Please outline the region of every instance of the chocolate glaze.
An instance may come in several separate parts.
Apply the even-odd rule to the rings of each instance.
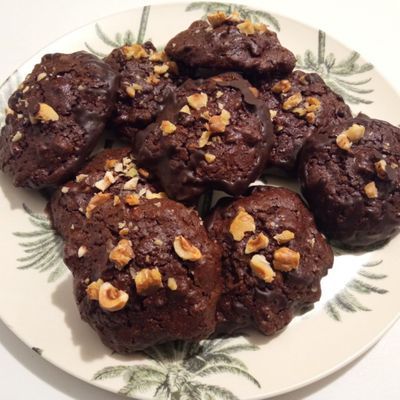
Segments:
[[[134,148],[138,163],[153,171],[159,179],[169,196],[184,201],[188,201],[197,197],[210,187],[235,195],[243,193],[251,182],[258,178],[266,164],[272,141],[272,125],[269,118],[269,113],[264,104],[253,95],[249,89],[250,84],[235,73],[227,73],[219,76],[216,80],[212,78],[186,81],[178,90],[170,95],[169,102],[159,116],[156,122],[137,134]],[[240,94],[240,98],[243,103],[241,118],[250,118],[260,126],[250,126],[245,128],[252,131],[247,132],[242,127],[240,131],[230,124],[225,132],[221,134],[222,143],[230,149],[229,140],[242,144],[239,151],[252,150],[254,155],[245,172],[240,172],[241,164],[237,165],[238,171],[242,174],[239,178],[235,170],[228,172],[219,170],[208,176],[199,172],[199,168],[213,168],[204,164],[204,156],[206,152],[214,150],[210,147],[180,150],[181,143],[170,139],[177,133],[167,137],[162,136],[159,128],[161,121],[168,120],[179,127],[184,125],[189,133],[196,135],[196,144],[201,135],[195,121],[190,120],[193,116],[183,116],[179,111],[186,102],[186,97],[201,90],[212,93],[219,88],[228,92],[227,96],[233,96],[237,90]],[[187,151],[189,154],[186,162],[180,163],[178,169],[174,163],[180,162],[174,160],[178,151]],[[217,158],[230,157],[223,152]],[[237,122],[237,117],[232,115],[233,123]],[[234,148],[232,155],[238,157]]]

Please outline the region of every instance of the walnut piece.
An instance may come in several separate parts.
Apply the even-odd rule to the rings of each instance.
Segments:
[[[122,51],[126,59],[129,60],[133,58],[138,59],[142,58],[146,58],[149,56],[146,50],[142,45],[136,43],[129,46],[126,46],[122,47]]]
[[[301,93],[299,92],[297,92],[285,100],[282,106],[283,109],[287,111],[297,106],[301,103],[303,99]]]
[[[249,254],[254,253],[258,251],[267,247],[269,243],[269,240],[267,236],[262,233],[259,233],[258,235],[249,239],[246,245],[245,250],[245,254]]]
[[[86,253],[87,255],[88,250],[86,246],[80,246],[78,250],[78,258],[81,258],[85,256]]]
[[[387,174],[386,170],[387,164],[385,160],[383,159],[374,164],[376,173],[377,173],[378,177],[379,177],[382,179],[386,178]]]
[[[215,115],[209,118],[209,129],[211,133],[222,133],[225,131],[226,127],[229,123],[231,115],[228,111],[223,109],[220,115]]]
[[[154,52],[150,55],[149,60],[155,62],[163,62],[168,61],[168,57],[165,52],[166,51],[163,51],[159,52]]]
[[[59,116],[55,110],[52,107],[45,103],[39,103],[39,109],[37,113],[36,115],[35,113],[34,119],[39,120],[44,122],[57,121],[59,120]]]
[[[19,141],[23,138],[23,134],[19,131],[17,131],[12,138],[11,141],[12,142],[14,143]]]
[[[177,128],[174,124],[167,120],[163,120],[160,126],[161,131],[163,132],[163,136],[166,136],[171,134],[175,132]]]
[[[180,235],[176,237],[175,238],[173,244],[174,249],[177,255],[183,260],[196,261],[200,260],[202,258],[202,254],[201,251],[188,240],[181,235]]]
[[[151,294],[158,290],[158,289],[163,287],[162,278],[161,274],[158,268],[149,269],[145,268],[136,273],[134,280],[136,286],[136,290],[139,295],[146,296]]]
[[[102,179],[96,182],[95,183],[94,185],[95,187],[103,192],[109,188],[112,184],[116,182],[117,178],[118,177],[114,177],[113,173],[111,171],[107,171]]]
[[[111,193],[96,193],[90,200],[86,208],[86,217],[89,219],[91,216],[94,209],[104,204],[110,199],[111,199],[112,195]]]
[[[373,199],[378,197],[378,191],[376,185],[374,181],[372,181],[370,182],[364,186],[364,191],[368,198]]]
[[[300,261],[300,253],[297,252],[287,247],[282,247],[274,251],[273,260],[273,267],[277,270],[285,272],[288,272],[294,269],[298,268]]]
[[[259,254],[255,254],[251,259],[250,262],[250,266],[254,274],[259,278],[263,280],[268,283],[271,283],[274,279],[276,275],[272,268],[271,267],[270,263],[266,260],[265,256]]]
[[[167,285],[170,290],[175,291],[176,291],[178,287],[177,284],[176,280],[174,278],[170,277],[169,279],[168,277]]]
[[[268,31],[268,26],[266,24],[262,23],[254,23],[254,27],[256,32],[260,34],[264,33]]]
[[[134,255],[131,241],[126,239],[121,239],[118,243],[111,251],[109,255],[109,260],[114,263],[115,267],[119,270],[121,270],[133,259]]]
[[[42,72],[38,74],[36,79],[38,82],[42,80],[47,77],[47,73],[46,72]]]
[[[291,88],[292,87],[290,81],[285,79],[277,82],[272,88],[272,92],[277,93],[287,93]]]
[[[126,182],[124,184],[123,189],[126,190],[135,190],[139,181],[139,176],[138,178],[137,176],[130,179]]]
[[[363,137],[365,133],[365,127],[361,125],[357,124],[353,124],[351,127],[341,133],[345,134],[350,141],[354,143],[360,141]]]
[[[101,278],[96,281],[91,282],[87,287],[86,290],[87,295],[90,300],[98,300],[99,298],[99,290],[101,286],[104,282]]]
[[[129,194],[124,197],[124,202],[130,206],[135,206],[140,204],[140,199],[138,195],[136,194]]]
[[[200,92],[202,93],[196,93],[192,95],[187,97],[187,100],[190,107],[194,109],[199,110],[202,108],[207,106],[208,102],[208,97],[206,93]]]
[[[204,156],[205,159],[207,163],[211,164],[212,163],[216,160],[216,156],[215,155],[210,153],[206,153]]]
[[[169,69],[169,66],[167,64],[163,64],[161,65],[155,65],[154,68],[154,73],[161,75],[166,74]]]
[[[295,234],[291,231],[289,230],[285,230],[280,233],[275,235],[274,238],[278,243],[279,244],[284,244],[289,242],[295,238]]]
[[[338,135],[336,139],[336,143],[339,148],[346,151],[349,151],[352,145],[352,142],[350,141],[345,133],[342,133]]]
[[[246,232],[253,232],[254,234],[256,228],[254,218],[248,213],[246,211],[243,207],[239,207],[237,214],[231,223],[229,230],[235,241],[241,241],[244,237]]]
[[[99,299],[98,297],[100,307],[104,310],[112,312],[118,311],[124,308],[127,303],[129,299],[128,293],[115,287],[109,282],[105,282],[100,286],[99,291]]]
[[[190,109],[188,105],[184,105],[180,110],[181,113],[185,113],[190,115],[191,113]]]
[[[207,15],[207,18],[212,27],[217,27],[221,25],[227,20],[227,16],[224,12],[220,11],[216,11],[218,12],[211,13]]]
[[[201,136],[198,142],[199,149],[204,147],[208,144],[210,136],[211,136],[211,132],[209,131],[203,131]]]
[[[249,20],[245,20],[244,22],[237,24],[237,27],[239,31],[243,34],[248,35],[254,35],[256,31],[255,28],[254,24]]]

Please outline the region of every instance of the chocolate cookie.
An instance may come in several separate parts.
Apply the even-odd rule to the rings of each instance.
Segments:
[[[49,54],[44,56],[9,100],[9,108],[5,126],[0,137],[0,169],[11,175],[16,186],[35,188],[42,188],[55,186],[65,181],[78,170],[95,146],[112,111],[118,80],[114,71],[105,63],[96,57],[83,51],[70,54]]]
[[[94,156],[92,160],[77,174],[74,180],[65,184],[54,192],[49,205],[49,209],[54,227],[62,237],[66,238],[73,234],[74,230],[86,224],[91,215],[93,211],[97,206],[110,199],[118,206],[129,208],[151,199],[165,197],[165,194],[160,191],[156,184],[150,182],[148,171],[137,167],[134,161],[130,148],[115,148],[102,151]]]
[[[250,183],[256,179],[264,169],[272,141],[272,127],[266,106],[254,96],[250,84],[235,73],[226,73],[213,78],[187,81],[171,96],[170,102],[163,111],[156,122],[138,134],[135,146],[138,163],[153,172],[158,178],[169,196],[181,201],[187,201],[195,198],[210,188],[222,190],[233,195],[238,195],[244,192]]]
[[[154,121],[157,115],[164,106],[167,97],[175,88],[175,84],[177,72],[177,67],[175,62],[170,61],[164,52],[157,52],[155,48],[151,42],[146,42],[143,46],[139,44],[135,44],[115,49],[111,53],[105,60],[114,70],[120,74],[121,79],[117,97],[115,115],[114,113],[113,122],[117,130],[125,139],[132,140],[135,136],[136,132],[144,128],[149,124]]]
[[[295,66],[296,60],[293,54],[281,45],[275,32],[270,31],[266,25],[260,23],[254,24],[248,20],[243,21],[237,12],[227,17],[222,11],[208,15],[208,22],[201,20],[193,22],[190,27],[170,40],[165,49],[170,58],[188,67],[188,71],[194,72],[198,69],[210,69],[216,71],[237,71],[252,75],[257,74],[267,77],[282,76],[291,72]]]
[[[398,232],[400,223],[400,129],[386,122],[369,118],[361,114],[356,117],[331,128],[323,135],[314,135],[307,140],[300,157],[299,174],[303,193],[310,205],[319,227],[334,244],[347,248],[360,249],[382,244]]]
[[[290,174],[295,174],[298,154],[304,142],[310,135],[320,132],[329,125],[339,123],[351,117],[350,108],[344,103],[343,98],[332,91],[318,74],[295,71],[283,80],[276,79],[272,81],[263,83],[258,86],[260,90],[260,98],[264,100],[270,111],[274,127],[275,142],[272,148],[268,166]]]
[[[249,326],[253,326],[266,335],[274,334],[289,323],[297,311],[303,310],[319,299],[321,294],[320,281],[333,264],[333,252],[316,228],[311,214],[298,195],[284,188],[259,186],[254,188],[249,196],[234,200],[225,200],[215,208],[207,223],[210,236],[222,246],[223,252],[222,262],[223,290],[218,307],[218,315],[219,331],[226,332]]]
[[[65,247],[65,262],[74,275],[74,292],[81,316],[99,335],[104,344],[119,353],[130,353],[170,340],[203,340],[214,331],[216,322],[216,305],[220,292],[220,250],[209,238],[198,215],[195,211],[169,199],[152,199],[130,208],[115,205],[112,197],[93,210],[92,216],[67,239]]]

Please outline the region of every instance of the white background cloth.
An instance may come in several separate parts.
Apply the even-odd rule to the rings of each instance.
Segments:
[[[241,1],[254,6],[264,4],[271,12],[281,14],[322,29],[349,47],[358,51],[379,69],[399,92],[400,88],[400,0],[329,0],[317,1],[269,0]],[[96,19],[140,5],[141,1],[125,0],[0,0],[0,81],[4,80],[17,67],[44,46],[70,31]],[[45,361],[29,349],[0,322],[0,398],[5,400],[40,399],[65,400],[77,399],[92,400],[109,400],[121,398],[73,378]],[[389,400],[400,400],[400,322],[396,323],[381,341],[365,355],[344,369],[317,383],[289,394],[281,396],[275,400],[334,400],[338,399]]]

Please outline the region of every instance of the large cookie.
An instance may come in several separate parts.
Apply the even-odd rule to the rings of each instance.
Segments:
[[[112,111],[118,82],[117,74],[105,63],[96,57],[82,51],[70,54],[49,54],[44,56],[9,100],[9,108],[5,126],[0,137],[0,169],[11,175],[16,186],[36,188],[53,187],[63,182],[79,169],[96,144]]]
[[[181,201],[192,200],[208,189],[218,189],[237,196],[244,192],[250,183],[257,179],[265,167],[272,142],[272,125],[269,119],[268,111],[263,102],[254,97],[250,84],[236,73],[226,73],[209,79],[189,80],[177,89],[156,122],[138,134],[134,148],[138,163],[154,173],[169,196]]]
[[[222,262],[223,290],[218,307],[218,331],[230,332],[239,328],[253,326],[266,335],[274,334],[289,323],[297,311],[302,311],[318,300],[321,294],[320,281],[333,264],[333,252],[317,229],[312,216],[298,195],[284,188],[259,186],[254,188],[249,196],[234,200],[226,200],[216,206],[208,221],[208,229],[211,237],[222,246],[223,252]]]
[[[382,244],[398,232],[400,223],[400,129],[386,122],[370,118],[361,114],[356,117],[331,128],[323,135],[314,135],[307,140],[300,157],[299,174],[303,193],[310,205],[320,228],[332,242],[340,246],[355,249],[359,249]]]
[[[291,72],[295,66],[296,60],[292,53],[281,45],[275,32],[269,30],[267,26],[260,23],[254,24],[247,20],[243,21],[237,13],[227,16],[222,12],[208,15],[208,22],[201,20],[193,22],[188,29],[180,33],[170,40],[165,49],[170,58],[188,67],[187,71],[193,73],[199,69],[218,71],[237,71],[252,75],[253,74],[261,75],[265,77],[283,76]]]

